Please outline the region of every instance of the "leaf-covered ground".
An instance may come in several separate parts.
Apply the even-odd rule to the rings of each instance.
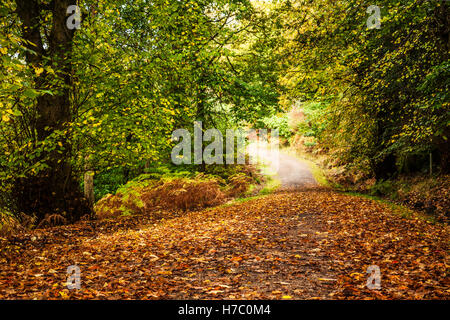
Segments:
[[[167,212],[103,221],[85,221],[74,225],[35,231],[27,235],[0,241],[0,299],[240,299],[449,299],[450,295],[448,271],[449,229],[441,224],[430,224],[419,219],[407,219],[394,214],[384,205],[370,200],[338,193],[329,190],[312,189],[300,191],[279,193],[236,204],[175,216]],[[66,286],[66,267],[77,264],[81,269],[81,290],[68,290]],[[369,265],[378,265],[381,271],[381,290],[366,289],[367,271]]]

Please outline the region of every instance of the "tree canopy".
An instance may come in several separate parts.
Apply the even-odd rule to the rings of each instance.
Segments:
[[[447,173],[449,160],[449,3],[435,0],[378,1],[380,20],[374,28],[369,28],[373,14],[370,2],[361,0],[341,1],[323,0],[317,1],[183,0],[177,1],[155,0],[80,1],[70,0],[4,0],[0,6],[0,113],[0,206],[42,218],[47,214],[63,212],[74,221],[90,211],[79,188],[82,175],[88,169],[97,174],[122,169],[126,180],[131,170],[138,171],[153,164],[170,161],[171,133],[178,128],[192,128],[194,121],[203,121],[205,128],[217,127],[262,126],[281,128],[284,136],[289,139],[289,130],[278,113],[296,105],[308,104],[321,112],[310,129],[322,146],[341,162],[382,178],[421,166],[431,154],[442,171]],[[79,9],[79,18],[76,10],[67,10],[72,5]]]

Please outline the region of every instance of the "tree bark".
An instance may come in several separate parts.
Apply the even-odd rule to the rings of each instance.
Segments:
[[[84,195],[87,201],[90,208],[94,208],[93,207],[95,201],[94,192],[94,172],[92,171],[86,171],[84,175]]]
[[[43,67],[51,63],[56,75],[55,76],[45,71],[36,79],[35,88],[40,89],[50,89],[54,95],[45,94],[37,98],[36,106],[37,116],[34,128],[38,142],[46,141],[53,134],[63,131],[72,120],[72,112],[70,98],[70,89],[72,85],[71,71],[72,71],[71,59],[74,30],[69,30],[66,25],[67,13],[68,6],[76,4],[76,0],[55,0],[44,7],[39,0],[16,0],[18,15],[21,21],[23,38],[29,42],[24,45],[37,53],[35,54],[28,52],[25,57],[29,68]],[[89,207],[81,192],[78,182],[74,175],[70,159],[72,150],[71,141],[62,134],[53,141],[59,147],[42,155],[38,161],[42,161],[49,167],[37,175],[18,179],[15,183],[14,189],[17,202],[16,207],[24,213],[37,216],[38,220],[44,219],[47,215],[58,214],[64,216],[67,221],[71,222],[90,212]],[[52,25],[47,27],[41,17],[42,10],[50,10],[52,14]],[[44,44],[40,31],[47,28],[49,35]]]

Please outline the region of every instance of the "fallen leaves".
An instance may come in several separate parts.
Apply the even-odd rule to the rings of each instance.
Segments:
[[[188,212],[182,216],[161,213],[157,218],[145,215],[97,222],[85,221],[74,225],[35,231],[17,238],[0,239],[0,298],[7,299],[213,299],[321,299],[327,298],[348,299],[446,299],[450,296],[448,274],[449,267],[448,252],[449,233],[446,226],[428,224],[420,220],[402,218],[391,214],[388,208],[372,201],[324,190],[308,190],[301,192],[289,192],[272,195],[238,204],[200,211]],[[81,268],[82,285],[80,290],[66,290],[67,266],[77,264]],[[381,272],[381,290],[371,290],[366,287],[368,265],[379,265]]]

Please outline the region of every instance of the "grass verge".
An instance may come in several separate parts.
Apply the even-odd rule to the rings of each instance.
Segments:
[[[404,205],[398,204],[386,199],[380,197],[362,193],[354,192],[341,192],[344,194],[372,200],[372,201],[380,203],[388,207],[393,214],[401,216],[402,218],[413,219],[419,219],[427,222],[433,224],[439,223],[436,217],[431,215],[428,215],[424,213],[413,210]]]

